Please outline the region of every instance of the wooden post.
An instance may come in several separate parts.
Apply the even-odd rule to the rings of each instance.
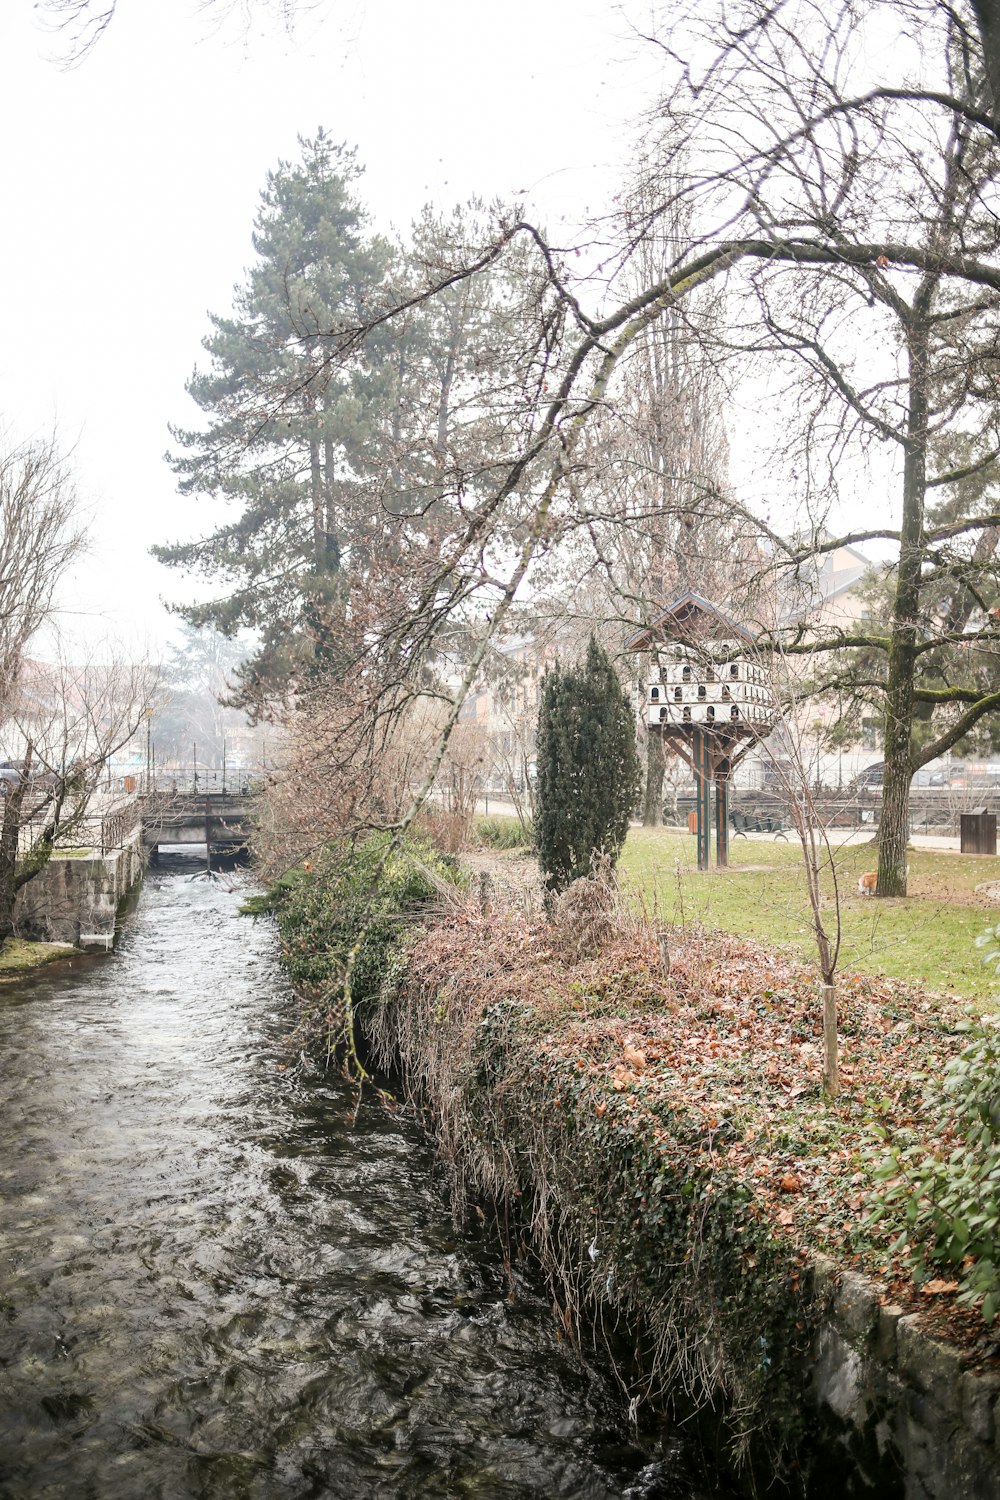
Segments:
[[[716,858],[718,867],[727,867],[729,862],[729,787],[728,770],[721,767],[716,770]]]
[[[701,735],[699,730],[695,729],[691,733],[691,746],[695,785],[696,838],[697,860],[698,869],[702,869],[703,819],[703,808],[701,790],[702,782]]]
[[[699,728],[694,733],[694,756],[696,779],[698,870],[706,870],[710,867],[711,823],[710,770],[708,736]]]

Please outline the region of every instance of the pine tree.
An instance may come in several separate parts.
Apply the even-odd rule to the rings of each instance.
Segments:
[[[195,628],[210,627],[229,637],[247,629],[257,636],[258,649],[237,671],[238,688],[230,702],[258,716],[287,691],[345,671],[391,612],[399,624],[395,650],[410,666],[424,647],[406,640],[406,627],[456,533],[462,533],[493,469],[482,470],[482,446],[504,428],[504,403],[483,399],[483,390],[515,391],[522,376],[510,363],[513,329],[533,291],[517,257],[423,303],[416,294],[427,280],[438,281],[486,232],[486,209],[477,201],[442,218],[425,209],[407,241],[393,244],[372,234],[354,188],[361,171],[352,152],[321,133],[304,142],[301,162],[283,162],[268,177],[254,227],[256,261],[235,293],[233,315],[211,317],[207,370],[196,370],[186,388],[207,419],[202,429],[173,429],[176,451],[169,457],[182,493],[227,502],[232,519],[199,540],[152,549],[161,562],[209,577],[220,586],[215,598],[176,610]],[[405,305],[408,309],[354,347],[354,331],[376,312]]]
[[[238,511],[233,520],[199,541],[153,548],[160,561],[219,578],[226,585],[218,599],[178,610],[195,627],[210,625],[228,636],[245,627],[259,632],[259,651],[242,672],[246,700],[252,707],[266,688],[287,679],[298,650],[316,634],[308,628],[336,596],[345,555],[352,544],[369,545],[370,532],[359,504],[360,479],[372,424],[370,413],[381,407],[378,351],[350,365],[323,365],[323,346],[337,331],[358,325],[379,295],[392,257],[389,243],[370,234],[353,186],[361,173],[352,152],[320,133],[304,142],[301,163],[282,162],[268,177],[252,233],[257,260],[235,295],[233,316],[211,316],[213,330],[204,341],[211,368],[194,372],[186,389],[208,419],[204,430],[173,429],[178,451],[170,457],[181,492],[224,500]]]
[[[634,716],[624,696],[618,676],[606,653],[591,635],[584,662],[564,672],[557,666],[543,678],[538,720],[536,837],[541,868],[549,891],[562,892],[573,880],[589,875],[595,853],[604,852],[616,863],[623,845],[642,776],[636,750]]]

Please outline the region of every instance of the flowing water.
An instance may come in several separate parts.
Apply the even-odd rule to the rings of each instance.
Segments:
[[[115,955],[46,973],[0,993],[0,1492],[4,1500],[188,1500],[279,1500],[283,1497],[612,1497],[695,1496],[679,1458],[646,1467],[621,1433],[609,1395],[557,1341],[543,1297],[529,1287],[512,1294],[492,1248],[452,1226],[431,1150],[416,1125],[356,1099],[339,1077],[284,1067],[292,1006],[269,927],[238,916],[239,892],[191,875],[189,865],[149,877]]]

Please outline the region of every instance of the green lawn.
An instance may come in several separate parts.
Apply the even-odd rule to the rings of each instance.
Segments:
[[[1000,878],[1000,858],[973,857],[928,850],[910,850],[909,898],[896,900],[862,897],[855,888],[859,874],[876,866],[875,852],[870,844],[835,849],[842,917],[842,969],[878,973],[914,982],[932,991],[968,997],[978,1010],[989,1009],[998,985],[983,963],[973,941],[987,926],[1000,921],[1000,908],[975,895],[975,885]],[[776,944],[810,959],[815,955],[800,847],[792,834],[788,843],[762,839],[733,839],[729,870],[697,871],[694,837],[674,831],[632,828],[619,865],[624,884],[631,887],[654,921],[702,925]],[[832,880],[826,882],[824,917],[834,917]]]
[[[0,944],[0,982],[18,978],[31,971],[50,963],[60,961],[76,955],[79,951],[70,944],[33,942],[17,938],[9,938]]]

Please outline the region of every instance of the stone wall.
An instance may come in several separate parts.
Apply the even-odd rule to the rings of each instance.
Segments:
[[[839,1474],[831,1469],[829,1486],[817,1485],[817,1493],[908,1500],[1000,1500],[1000,1372],[975,1372],[965,1368],[962,1351],[930,1336],[920,1327],[918,1317],[888,1302],[885,1288],[849,1271],[839,1271],[834,1262],[822,1256],[815,1264],[816,1290],[825,1302],[825,1314],[818,1334],[811,1397],[833,1443],[840,1447],[846,1462]]]
[[[15,925],[18,935],[35,940],[70,943],[85,949],[109,951],[113,947],[117,914],[122,900],[141,875],[143,864],[140,829],[122,848],[108,853],[71,858],[53,857],[35,878],[19,891],[15,908]]]

